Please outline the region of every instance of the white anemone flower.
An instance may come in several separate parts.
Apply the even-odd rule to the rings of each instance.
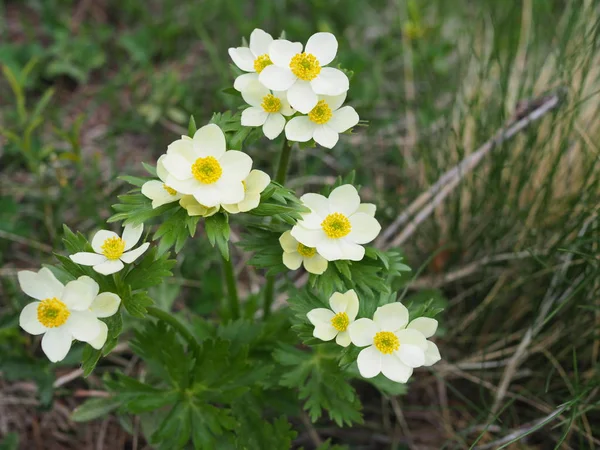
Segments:
[[[335,337],[337,344],[346,348],[351,342],[348,330],[354,321],[358,313],[359,307],[359,301],[357,295],[354,290],[350,290],[345,293],[336,292],[330,297],[329,302],[331,309],[321,308],[317,308],[310,311],[307,316],[310,321],[315,327],[313,332],[313,336],[324,341],[330,341]]]
[[[373,241],[381,230],[380,224],[370,213],[373,208],[361,206],[357,189],[348,184],[339,187],[333,190],[328,198],[318,194],[309,193],[302,196],[301,200],[312,212],[302,214],[302,219],[291,230],[292,236],[305,246],[316,248],[316,251],[328,261],[343,260],[361,261],[366,251],[362,245]]]
[[[328,261],[320,255],[319,255],[314,247],[308,247],[300,243],[292,236],[290,231],[286,231],[280,236],[279,241],[281,246],[284,251],[282,257],[283,263],[289,270],[297,270],[302,264],[309,273],[319,275],[325,272],[328,266]]]
[[[272,140],[279,136],[284,129],[286,122],[285,116],[291,116],[295,112],[287,100],[285,92],[272,92],[257,81],[255,81],[241,91],[242,97],[251,106],[242,111],[241,122],[243,126],[255,127],[262,126],[262,130],[264,134],[268,139]]]
[[[371,378],[381,373],[392,381],[406,383],[412,374],[413,369],[437,361],[434,351],[429,345],[423,332],[424,329],[428,334],[437,327],[437,323],[434,319],[416,320],[408,324],[409,312],[401,303],[392,303],[377,308],[373,319],[363,318],[357,320],[349,326],[349,333],[353,344],[359,347],[365,347],[359,354],[357,361],[360,374],[365,378]],[[436,322],[434,328],[431,321]]]
[[[22,329],[33,335],[43,335],[41,345],[44,352],[51,362],[58,362],[65,358],[71,346],[73,339],[89,343],[98,349],[103,346],[107,335],[107,326],[98,317],[108,317],[117,312],[121,300],[116,294],[104,293],[98,295],[99,286],[91,277],[83,276],[64,285],[46,267],[37,272],[27,271],[18,271],[18,278],[21,289],[29,296],[37,300],[25,306],[20,315],[19,322]]]
[[[236,214],[240,212],[247,212],[259,206],[260,202],[261,194],[271,182],[269,175],[262,171],[258,170],[252,170],[248,176],[243,182],[244,188],[244,198],[236,204],[225,204],[221,205],[225,210],[231,214]]]
[[[194,135],[193,139],[184,137],[170,144],[163,162],[168,173],[167,180],[167,185],[183,194],[192,195],[202,205],[209,207],[214,207],[224,204],[233,204],[241,202],[244,197],[244,189],[243,182],[250,172],[252,165],[252,159],[245,153],[233,150],[226,151],[226,142],[224,132],[216,124],[209,124],[198,129]]]
[[[219,211],[219,207],[207,207],[199,203],[193,196],[189,195],[184,195],[181,199],[179,203],[182,208],[186,209],[189,216],[194,216],[209,217],[215,214]]]
[[[160,206],[180,200],[182,195],[166,184],[166,179],[168,174],[163,164],[163,161],[166,155],[163,155],[158,159],[156,169],[157,175],[160,180],[151,180],[143,184],[141,189],[141,193],[152,200],[152,205],[153,209],[157,208]]]
[[[306,142],[313,138],[319,144],[327,148],[333,148],[338,141],[340,132],[342,133],[357,125],[359,121],[359,116],[352,106],[341,107],[346,97],[346,93],[336,96],[327,96],[319,95],[318,102],[310,111],[307,116],[300,116],[292,118],[285,126],[285,130],[286,138],[291,141]]]
[[[94,236],[91,243],[93,249],[95,253],[87,252],[79,252],[70,256],[70,259],[76,263],[87,266],[92,266],[95,271],[104,275],[109,275],[120,271],[124,267],[124,263],[131,263],[145,252],[151,243],[145,243],[139,246],[137,249],[131,250],[138,242],[143,232],[143,224],[138,226],[126,225],[121,238],[114,231],[102,230],[98,231]]]
[[[281,39],[273,41],[269,48],[269,56],[272,63],[263,69],[259,75],[259,81],[266,87],[275,91],[287,91],[287,98],[292,107],[304,114],[309,113],[317,104],[319,95],[337,96],[345,92],[349,89],[349,79],[341,70],[325,66],[332,62],[336,55],[338,46],[335,36],[330,33],[320,32],[310,36],[303,53],[303,47],[301,43]]]
[[[247,84],[258,80],[258,76],[264,68],[272,64],[269,54],[269,48],[273,40],[271,35],[260,29],[254,29],[250,36],[249,43],[249,47],[245,47],[229,48],[228,53],[237,67],[243,71],[248,73],[238,76],[234,83],[234,88],[240,90]]]

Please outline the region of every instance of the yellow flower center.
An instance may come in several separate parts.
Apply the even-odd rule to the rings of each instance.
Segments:
[[[399,339],[394,333],[387,331],[381,331],[376,334],[374,338],[374,345],[381,353],[386,354],[391,354],[399,349],[400,345]]]
[[[349,324],[349,320],[348,315],[344,312],[340,312],[342,313],[338,313],[331,319],[331,323],[333,327],[337,330],[341,332],[346,331],[347,328]]]
[[[332,213],[325,218],[321,224],[322,229],[328,237],[334,239],[341,238],[349,234],[352,228],[349,220],[344,214],[338,213]]]
[[[125,241],[118,237],[113,237],[106,239],[101,247],[102,252],[107,259],[112,260],[117,260],[121,257],[124,252],[125,246]]]
[[[327,104],[325,100],[320,100],[314,108],[309,112],[308,116],[311,121],[318,124],[322,124],[327,123],[331,119],[332,115],[332,111],[328,104]]]
[[[37,308],[37,313],[38,321],[43,325],[49,328],[59,327],[65,323],[70,315],[70,313],[66,305],[61,301],[56,298],[49,298],[41,301]]]
[[[265,112],[270,113],[276,113],[280,111],[281,107],[281,100],[272,94],[267,94],[269,95],[264,96],[262,101],[261,106]]]
[[[165,189],[169,194],[173,196],[177,194],[177,191],[174,189],[170,187],[165,184],[163,184],[163,189]]]
[[[315,56],[309,53],[298,53],[291,59],[289,67],[294,75],[303,80],[310,81],[317,77],[321,71],[321,67],[319,62]]]
[[[222,169],[220,164],[217,159],[211,156],[198,158],[192,166],[192,173],[195,179],[204,184],[212,184],[219,180],[222,174]]]
[[[304,257],[313,257],[316,253],[316,248],[306,246],[300,243],[299,243],[297,247],[297,252]]]
[[[273,64],[268,54],[264,54],[259,56],[254,60],[254,68],[257,73],[261,73],[264,68],[268,66]]]

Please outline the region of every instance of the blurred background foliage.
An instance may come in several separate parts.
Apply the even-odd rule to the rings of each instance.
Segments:
[[[238,108],[240,101],[224,92],[234,81],[226,48],[238,45],[256,27],[303,42],[316,31],[332,31],[341,43],[337,62],[354,72],[348,99],[369,125],[342,139],[332,151],[318,148],[296,150],[288,184],[300,194],[332,184],[336,175],[356,170],[362,198],[378,204],[378,218],[386,229],[416,197],[446,172],[547,95],[559,95],[560,106],[512,140],[495,148],[400,246],[417,275],[406,283],[406,301],[419,294],[447,303],[439,345],[445,361],[414,377],[405,396],[382,395],[366,385],[358,386],[364,405],[365,425],[340,429],[324,418],[312,426],[304,416],[291,419],[299,434],[293,445],[314,448],[327,439],[354,448],[502,448],[531,449],[600,447],[599,387],[600,321],[598,242],[600,44],[600,7],[594,0],[433,0],[311,1],[261,0],[94,0],[6,0],[0,3],[0,394],[0,448],[143,448],[146,424],[111,416],[84,424],[73,424],[69,412],[84,399],[102,395],[100,376],[113,367],[140,374],[145,370],[124,343],[91,378],[78,379],[76,351],[57,367],[35,354],[34,341],[18,329],[18,312],[27,301],[16,285],[16,271],[50,262],[60,245],[63,223],[88,235],[103,225],[117,196],[128,189],[116,176],[143,174],[142,161],[153,163],[169,143],[185,132],[190,113],[203,125],[215,111]],[[197,315],[212,312],[223,296],[218,257],[200,231],[178,257],[177,276],[153,294],[163,308],[173,308],[194,325]],[[238,249],[234,255],[243,293],[253,302],[264,281],[263,273],[245,265],[249,256]],[[273,174],[278,144],[262,140],[247,149],[258,167]],[[234,241],[242,230],[233,228]]]

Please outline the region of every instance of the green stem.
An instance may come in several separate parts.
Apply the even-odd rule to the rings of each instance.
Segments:
[[[230,314],[233,320],[237,319],[240,315],[239,300],[238,296],[236,283],[234,270],[230,252],[229,260],[223,259],[223,267],[227,286]]]
[[[288,170],[291,154],[292,144],[284,137],[282,149],[280,154],[278,166],[276,174],[275,181],[284,186]],[[274,299],[274,295],[275,291],[274,287],[275,279],[273,276],[268,276],[266,282],[264,294],[263,315],[263,319],[267,319],[269,317]]]
[[[182,337],[188,341],[190,347],[194,348],[198,348],[198,343],[193,335],[178,319],[173,316],[168,312],[153,306],[150,306],[146,308],[148,313],[148,314],[156,318],[165,322],[177,331]]]

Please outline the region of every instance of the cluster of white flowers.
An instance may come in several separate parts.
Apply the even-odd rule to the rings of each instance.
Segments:
[[[358,355],[357,362],[360,374],[365,378],[372,378],[381,373],[392,381],[406,383],[412,374],[414,368],[433,365],[441,359],[437,345],[428,339],[433,336],[437,329],[438,323],[435,319],[423,317],[417,318],[409,322],[409,313],[406,307],[400,303],[391,303],[377,308],[372,319],[366,318],[356,319],[359,309],[359,301],[354,289],[343,294],[336,291],[329,299],[331,309],[317,308],[310,311],[306,316],[315,327],[313,333],[316,338],[326,341],[336,339],[336,343],[344,347],[352,343],[358,347],[364,347]]]
[[[302,43],[279,39],[274,40],[270,34],[256,28],[250,35],[249,47],[230,48],[229,53],[236,66],[246,73],[236,78],[234,88],[239,91],[250,107],[243,111],[241,122],[244,126],[256,127],[261,126],[266,138],[275,139],[285,129],[286,138],[291,141],[306,142],[312,140],[325,147],[332,148],[337,142],[340,134],[355,126],[359,121],[359,117],[353,107],[342,106],[349,88],[349,80],[345,73],[338,69],[326,66],[332,62],[336,56],[338,44],[334,34],[323,32],[317,33],[310,37],[304,49]]]

